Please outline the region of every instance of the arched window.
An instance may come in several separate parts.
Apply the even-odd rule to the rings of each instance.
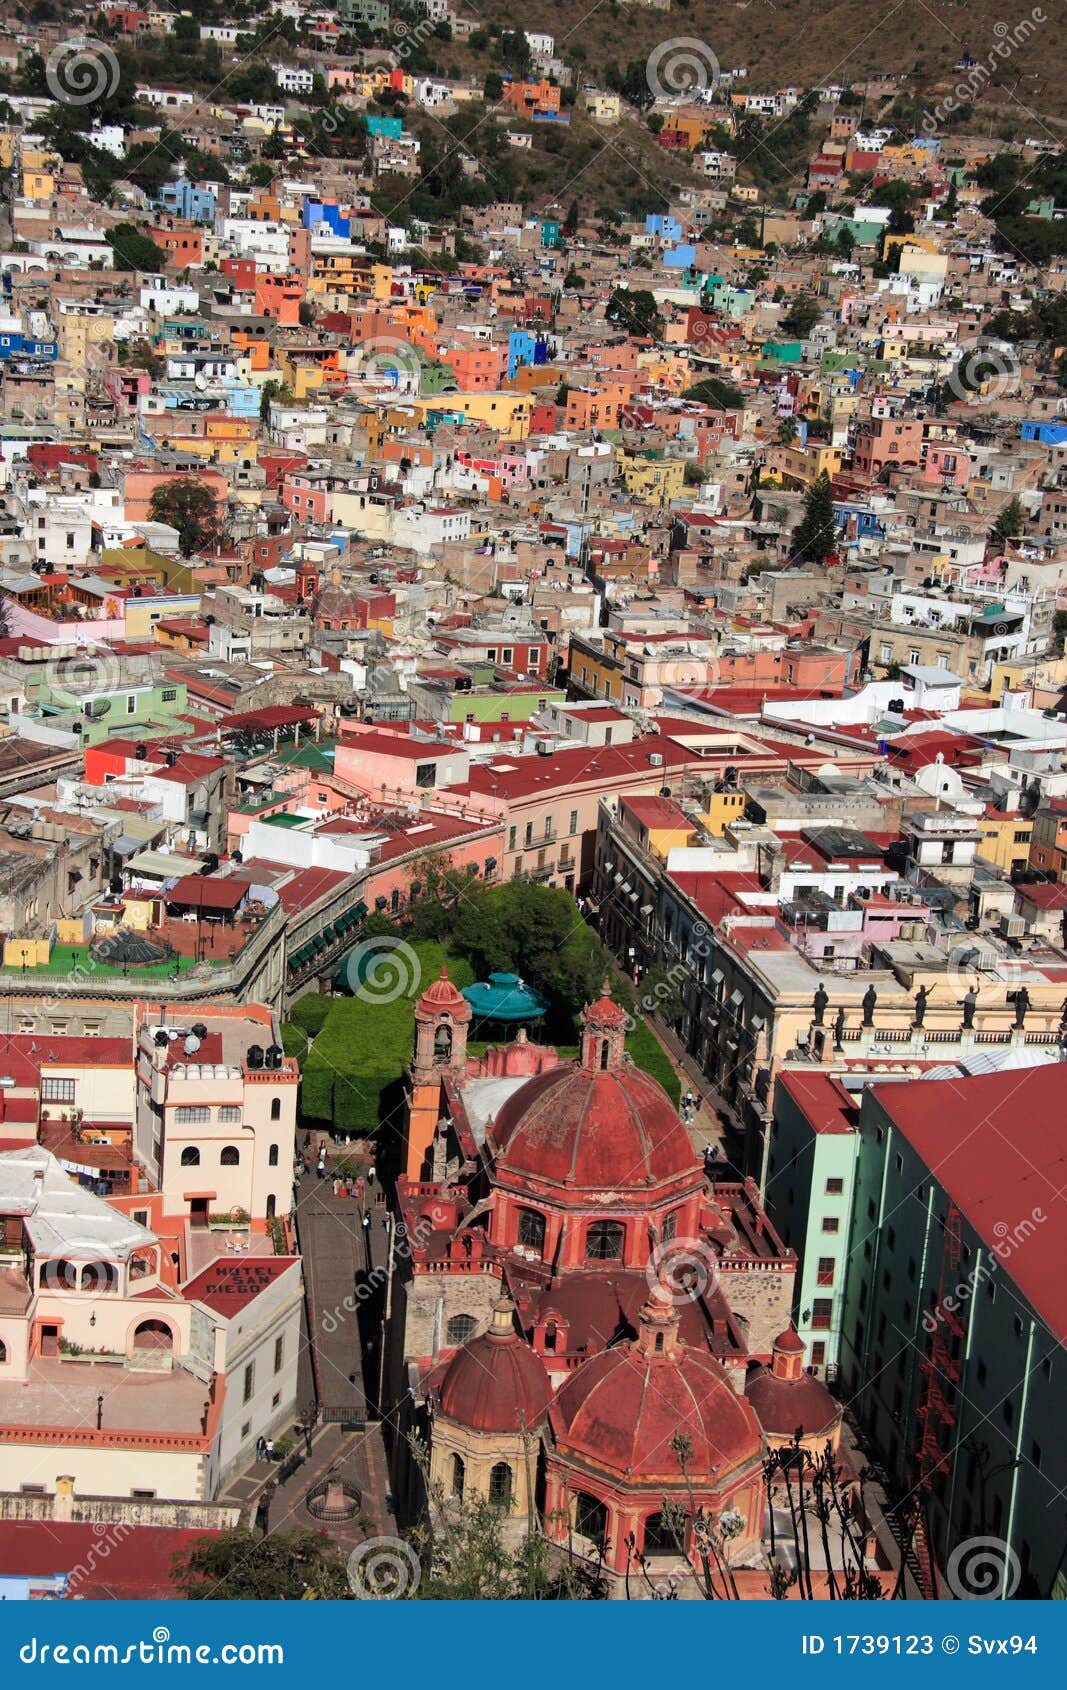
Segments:
[[[518,1219],[517,1243],[521,1246],[536,1250],[539,1254],[543,1253],[546,1226],[545,1218],[541,1213],[528,1209],[520,1209]]]
[[[621,1259],[623,1252],[624,1230],[621,1225],[612,1221],[602,1220],[591,1223],[587,1230],[586,1241],[586,1259],[592,1261],[612,1261]]]
[[[194,1167],[200,1165],[200,1150],[194,1146],[187,1146],[181,1151],[180,1164],[183,1167]]]
[[[457,1453],[452,1456],[451,1483],[451,1494],[457,1500],[462,1500],[464,1494],[465,1476],[465,1465],[463,1460]]]
[[[281,1099],[278,1095],[271,1099],[270,1119],[277,1122],[281,1117]]]
[[[446,1331],[446,1341],[449,1346],[457,1346],[468,1342],[475,1334],[477,1327],[476,1318],[468,1314],[458,1314],[448,1320]]]
[[[220,1155],[220,1166],[235,1166],[239,1165],[240,1157],[239,1149],[235,1146],[224,1146]]]
[[[512,1470],[506,1462],[499,1462],[492,1467],[489,1474],[488,1497],[490,1503],[505,1509],[510,1508],[512,1495]]]
[[[589,1540],[601,1549],[605,1547],[607,1532],[607,1510],[604,1504],[588,1493],[578,1492],[576,1500],[575,1528],[577,1533]]]
[[[601,1070],[607,1070],[609,1065],[610,1047],[610,1042],[606,1038],[601,1042],[600,1063]]]
[[[266,1202],[266,1219],[274,1219],[276,1215],[276,1195],[272,1193],[268,1195]]]
[[[0,1339],[0,1364],[5,1364],[8,1359],[7,1347],[5,1342]]]
[[[269,1147],[268,1160],[268,1165],[272,1167],[278,1166],[279,1160],[279,1145],[273,1144]]]
[[[452,1028],[446,1024],[441,1024],[436,1029],[434,1035],[434,1056],[436,1061],[445,1062],[450,1061],[452,1050]]]
[[[677,1235],[678,1211],[673,1211],[664,1218],[661,1234],[662,1242],[671,1242]]]
[[[643,1553],[647,1557],[684,1555],[688,1536],[688,1520],[680,1516],[673,1518],[666,1516],[660,1511],[647,1517],[644,1530]]]

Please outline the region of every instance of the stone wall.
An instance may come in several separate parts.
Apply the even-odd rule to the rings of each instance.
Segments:
[[[750,1353],[757,1358],[769,1358],[773,1341],[791,1322],[795,1275],[795,1265],[764,1267],[752,1263],[732,1269],[720,1265],[719,1285],[733,1313],[744,1323],[743,1330]]]
[[[404,1288],[405,1302],[405,1322],[402,1351],[406,1357],[434,1356],[447,1345],[447,1322],[456,1314],[470,1314],[477,1322],[476,1336],[488,1327],[494,1302],[500,1297],[501,1281],[498,1273],[492,1271],[468,1272],[417,1274]]]

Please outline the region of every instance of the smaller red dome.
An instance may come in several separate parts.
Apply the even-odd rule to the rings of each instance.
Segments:
[[[505,1299],[496,1304],[490,1329],[459,1349],[449,1364],[441,1383],[439,1394],[440,1414],[476,1432],[516,1433],[537,1428],[545,1418],[552,1392],[542,1362],[514,1328],[514,1307]]]
[[[794,1327],[790,1326],[781,1333],[774,1339],[772,1348],[776,1351],[803,1355],[805,1351],[805,1346]]]
[[[420,1010],[435,1014],[443,1009],[468,1018],[471,1012],[468,1002],[448,977],[447,965],[442,965],[440,977],[432,983],[418,1001],[416,1007],[416,1014]]]
[[[831,1433],[842,1419],[842,1408],[821,1382],[805,1371],[792,1378],[780,1376],[773,1367],[762,1367],[746,1384],[746,1396],[763,1431],[773,1436],[790,1438],[795,1432],[808,1437]]]
[[[719,1486],[740,1470],[762,1458],[762,1439],[752,1407],[732,1387],[724,1368],[710,1354],[682,1343],[677,1335],[679,1318],[666,1293],[656,1288],[641,1313],[637,1340],[602,1351],[587,1361],[560,1387],[551,1415],[559,1452],[590,1460],[640,1482],[678,1483],[681,1471],[671,1440],[679,1433],[689,1438],[690,1451],[687,1471],[694,1483]]]

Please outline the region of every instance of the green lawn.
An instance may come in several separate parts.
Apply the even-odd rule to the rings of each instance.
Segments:
[[[375,1134],[391,1100],[382,1098],[406,1073],[413,1051],[415,999],[440,975],[442,964],[447,961],[450,979],[460,988],[473,983],[474,976],[469,962],[435,940],[404,941],[419,963],[414,972],[402,953],[399,960],[405,970],[404,989],[396,999],[376,1001],[366,995],[333,999],[323,1027],[308,1048],[303,1030],[289,1022],[283,1029],[283,1048],[302,1061],[301,1113],[304,1120],[333,1125],[334,1130],[365,1137]],[[677,1107],[681,1090],[679,1079],[658,1041],[644,1023],[639,1021],[627,1039],[627,1050],[637,1065],[658,1080]],[[498,1039],[472,1038],[467,1047],[472,1056],[482,1056],[489,1045],[509,1036],[503,1031]],[[577,1043],[558,1044],[557,1049],[564,1060],[577,1058]]]
[[[88,976],[99,979],[123,976],[123,967],[93,960],[86,946],[55,945],[48,963],[22,969],[21,965],[6,966],[2,971],[10,975],[28,974],[36,977],[72,975],[76,977]],[[126,977],[132,979],[168,979],[174,972],[176,962],[180,964],[180,972],[188,973],[196,966],[194,960],[188,957],[175,958],[160,963],[129,969]],[[224,959],[208,957],[207,961],[213,967],[227,966]]]

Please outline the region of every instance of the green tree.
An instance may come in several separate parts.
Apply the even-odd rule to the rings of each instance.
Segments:
[[[579,207],[576,199],[572,199],[565,217],[563,225],[563,232],[569,239],[577,233],[579,222]]]
[[[290,396],[289,390],[285,383],[274,378],[270,378],[263,385],[260,396],[259,412],[260,420],[266,422],[268,418],[271,404],[275,400]]]
[[[485,76],[483,86],[483,98],[488,103],[496,103],[501,99],[503,88],[503,79],[497,71],[488,71]]]
[[[685,390],[682,395],[683,398],[711,405],[719,409],[736,410],[744,408],[744,394],[732,384],[718,377],[707,377]]]
[[[830,478],[824,471],[806,494],[804,516],[792,535],[790,555],[791,561],[804,562],[821,562],[837,548],[838,532],[833,507]]]
[[[989,532],[989,540],[998,547],[1003,547],[1020,536],[1024,529],[1026,520],[1024,509],[1018,497],[1014,495],[1000,512]]]
[[[312,1595],[321,1599],[352,1599],[342,1555],[326,1536],[310,1530],[277,1532],[261,1537],[246,1528],[238,1527],[214,1537],[205,1537],[174,1557],[171,1574],[176,1588],[187,1600],[300,1600]]]
[[[821,317],[821,309],[812,295],[803,293],[794,300],[781,320],[782,330],[801,339],[806,339]]]
[[[153,519],[170,525],[178,531],[180,551],[187,557],[217,543],[221,537],[221,520],[217,501],[211,488],[191,476],[179,476],[159,484],[153,491],[150,503],[150,513]]]
[[[106,232],[105,239],[112,249],[113,257],[113,266],[116,271],[150,273],[162,272],[167,262],[167,255],[146,235],[133,224],[121,223]]]
[[[654,296],[649,290],[629,290],[617,288],[613,293],[606,309],[607,320],[625,329],[629,334],[659,340],[663,331],[663,322],[657,308]]]

